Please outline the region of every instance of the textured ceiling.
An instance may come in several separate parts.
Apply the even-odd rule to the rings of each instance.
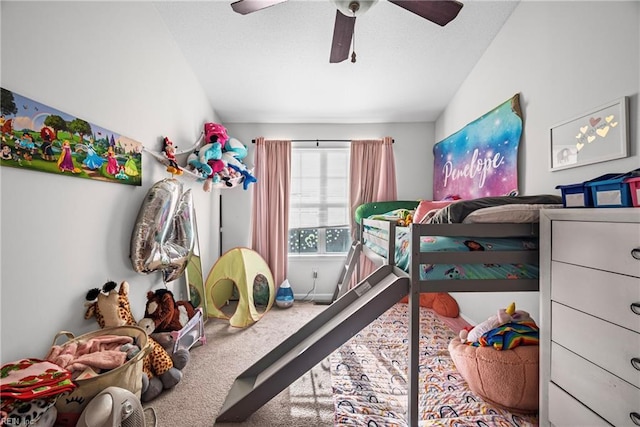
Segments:
[[[441,27],[384,0],[378,2],[355,21],[355,47],[357,62],[328,63],[336,10],[335,4],[328,0],[291,0],[244,16],[233,12],[228,1],[211,1],[159,1],[154,4],[194,72],[222,122],[287,123],[358,123],[435,121],[517,5],[516,1],[463,1],[464,5],[457,18],[445,27]]]

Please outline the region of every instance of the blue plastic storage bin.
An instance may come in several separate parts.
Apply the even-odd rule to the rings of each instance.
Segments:
[[[601,180],[597,180],[585,184],[589,189],[595,207],[633,207],[633,200],[631,192],[631,187],[627,179],[638,176],[640,169]]]
[[[561,185],[556,186],[556,189],[560,189],[562,193],[562,200],[565,208],[578,207],[592,207],[593,205],[591,194],[585,187],[583,182],[577,184]]]
[[[610,179],[592,183],[586,184],[586,186],[589,190],[595,207],[627,207],[632,206],[632,202],[628,184],[624,183],[624,179],[626,179],[626,175],[622,174]]]
[[[612,179],[622,175],[619,173],[613,173],[611,174],[606,174],[588,181],[581,183],[565,185],[560,185],[556,186],[556,189],[560,189],[562,193],[563,206],[567,208],[596,207],[591,189],[588,186],[593,183]]]

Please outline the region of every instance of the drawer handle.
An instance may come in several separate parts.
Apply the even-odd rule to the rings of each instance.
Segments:
[[[631,255],[634,259],[639,260],[640,260],[640,248],[635,248],[631,250]]]
[[[638,315],[640,315],[640,303],[632,303],[630,306],[631,311]]]
[[[640,358],[636,357],[635,357],[630,360],[631,364],[636,370],[640,371]]]
[[[640,414],[636,412],[631,412],[629,415],[634,424],[640,426]]]

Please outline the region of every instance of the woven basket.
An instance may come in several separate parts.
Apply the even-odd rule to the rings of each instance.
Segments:
[[[137,326],[120,326],[105,328],[76,337],[69,331],[60,331],[55,337],[52,345],[56,345],[59,338],[63,336],[67,337],[68,341],[62,345],[63,347],[73,342],[82,342],[99,336],[108,335],[131,336],[142,351],[119,367],[93,377],[74,381],[78,387],[70,394],[58,398],[55,406],[58,412],[55,426],[70,427],[75,426],[82,412],[91,399],[107,387],[114,386],[123,388],[133,393],[139,398],[141,394],[143,359],[151,351],[152,347],[145,330]]]

